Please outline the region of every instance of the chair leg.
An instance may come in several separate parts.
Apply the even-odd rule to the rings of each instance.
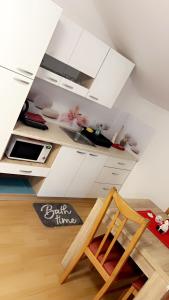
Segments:
[[[96,295],[93,300],[98,300],[102,299],[103,296],[107,291],[111,285],[112,284],[112,280],[109,280],[106,282],[105,283]]]
[[[135,289],[132,285],[122,296],[122,298],[121,296],[119,300],[128,300],[131,295],[134,295]]]
[[[65,269],[63,273],[60,278],[60,282],[61,284],[65,282],[65,281],[69,275],[73,270],[77,264],[80,260],[83,255],[83,252],[81,251],[77,254],[79,255],[77,255],[73,258]]]

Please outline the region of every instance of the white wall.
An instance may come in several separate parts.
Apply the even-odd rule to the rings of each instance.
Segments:
[[[132,113],[135,117],[141,120],[148,125],[154,129],[154,134],[151,139],[140,161],[136,165],[132,173],[128,178],[121,191],[123,196],[130,198],[147,198],[151,199],[156,203],[163,209],[169,207],[169,112],[153,104],[137,95],[131,82],[130,81],[118,99],[115,105],[126,112]]]
[[[112,40],[105,25],[101,16],[95,5],[95,1],[93,0],[53,0],[54,2],[63,8],[63,14],[70,18],[71,19],[85,29],[89,31],[99,38],[107,43],[111,46],[112,46]]]

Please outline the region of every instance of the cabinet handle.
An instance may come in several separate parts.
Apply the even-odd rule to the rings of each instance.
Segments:
[[[79,154],[83,154],[83,155],[87,153],[84,152],[78,151],[75,151]]]
[[[104,191],[110,190],[110,188],[102,188],[102,190],[106,190]]]
[[[52,81],[57,83],[58,81],[58,80],[51,77],[48,77],[46,78]]]
[[[120,174],[116,173],[113,172],[112,175],[114,175],[118,176]]]
[[[97,97],[90,95],[88,96],[94,100],[98,101],[99,99]]]
[[[21,68],[17,68],[17,70],[27,75],[33,76],[33,73]]]
[[[117,163],[120,165],[125,165],[125,163],[119,162]]]
[[[73,89],[74,87],[67,84],[64,84],[62,85],[70,89]]]
[[[93,157],[97,157],[99,156],[91,153],[89,155]]]
[[[14,78],[14,80],[18,82],[26,85],[30,84],[30,82],[17,78]]]
[[[33,172],[30,170],[20,170],[20,172],[29,174]]]

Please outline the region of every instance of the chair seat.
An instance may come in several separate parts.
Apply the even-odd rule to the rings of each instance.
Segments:
[[[145,276],[143,276],[139,278],[132,283],[132,286],[138,291],[142,288],[145,283],[147,279]]]
[[[121,270],[118,276],[117,275],[117,280],[124,279],[128,277],[131,277],[137,275],[139,270],[138,269],[135,264],[132,260],[133,259],[128,259],[127,261]],[[111,275],[117,264],[119,260],[118,257],[110,260],[108,259],[103,265],[104,268],[109,275]],[[99,259],[100,263],[104,256],[104,254],[102,254],[98,256],[98,261]]]
[[[124,251],[124,250],[121,245],[120,245],[117,241],[108,256],[105,263],[104,262],[103,267],[108,274],[111,275],[117,264]],[[125,279],[125,278],[134,276],[140,273],[140,270],[136,265],[131,258],[129,258],[121,270],[118,276],[117,275],[117,280]],[[98,249],[103,238],[103,234],[93,239],[92,243],[89,246],[89,248],[94,255],[95,255]],[[103,258],[105,253],[109,246],[113,238],[113,235],[109,235],[97,259],[101,262]]]
[[[89,248],[94,255],[95,255],[99,247],[104,236],[102,235],[100,236],[99,236],[93,239],[92,243],[89,246]],[[124,250],[121,245],[117,242],[116,242],[112,250],[110,255],[114,257],[114,255],[119,257],[123,254]],[[111,234],[110,233],[106,241],[101,250],[100,254],[105,253],[107,250],[110,244],[113,239],[113,235]]]

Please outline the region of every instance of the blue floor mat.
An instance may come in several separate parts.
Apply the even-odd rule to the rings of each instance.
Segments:
[[[35,194],[35,193],[30,184],[28,180],[27,179],[17,178],[0,178],[0,194]]]

